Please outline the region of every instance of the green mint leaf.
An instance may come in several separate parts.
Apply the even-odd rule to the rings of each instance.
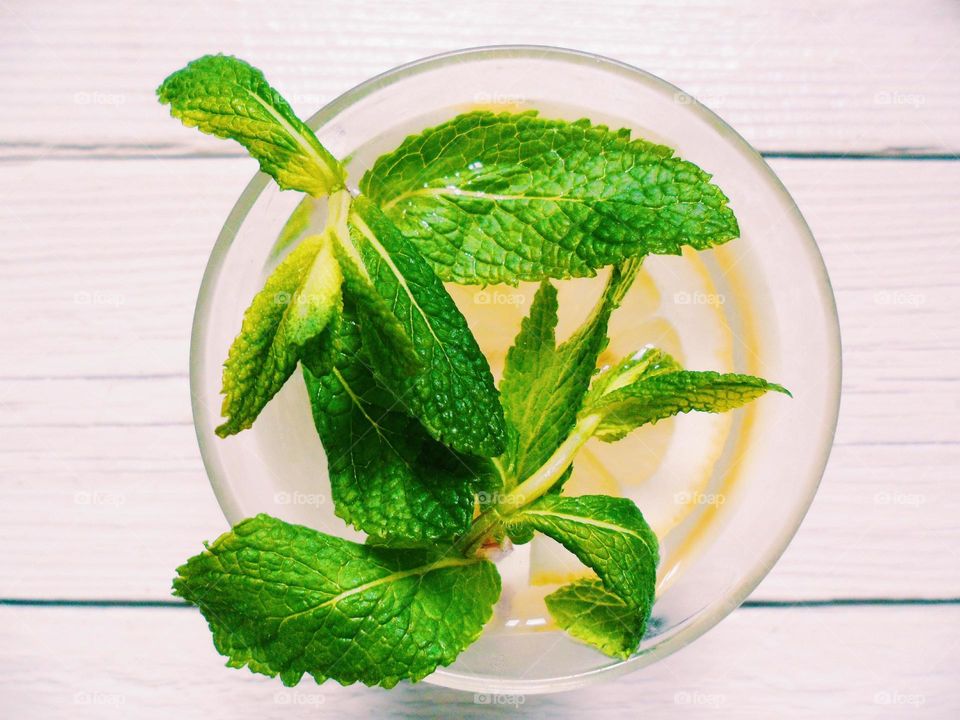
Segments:
[[[674,369],[639,378],[630,384],[607,392],[583,410],[583,415],[598,414],[602,419],[595,433],[599,439],[609,442],[620,440],[636,428],[677,414],[695,411],[718,413],[738,408],[770,391],[791,394],[784,387],[757,377],[737,374],[722,374],[711,371],[690,371]]]
[[[512,482],[537,468],[566,436],[572,426],[565,416],[571,414],[574,422],[579,404],[567,402],[565,386],[556,379],[564,374],[556,355],[555,331],[558,320],[557,290],[545,280],[537,293],[531,306],[530,313],[522,322],[520,331],[507,354],[500,390],[507,427],[507,450],[501,461]],[[544,378],[544,387],[537,386],[539,378]],[[543,436],[544,426],[550,436]]]
[[[673,156],[673,149],[630,137],[627,130],[616,131],[581,120],[573,123],[542,118],[533,113],[522,114],[471,112],[407,138],[395,151],[381,157],[361,180],[360,189],[381,206],[446,281],[485,284],[594,275],[597,268],[647,254],[679,254],[685,245],[704,250],[739,236],[739,227],[726,197],[710,180],[710,175],[693,164]]]
[[[353,301],[357,309],[357,313],[372,345],[383,349],[383,353],[392,359],[398,373],[406,375],[423,368],[423,364],[406,327],[394,312],[392,304],[377,289],[366,272],[361,260],[352,256],[348,251],[352,246],[338,241],[337,252],[344,278],[344,294]]]
[[[237,525],[179,568],[173,592],[199,608],[210,625],[218,651],[227,656],[231,667],[247,666],[256,673],[280,677],[286,686],[294,685],[307,673],[319,683],[331,678],[345,685],[358,682],[390,688],[403,679],[418,681],[439,667],[448,665],[480,634],[500,593],[500,579],[492,562],[442,555],[418,549],[394,549],[354,543],[260,514]]]
[[[603,642],[596,641],[604,626],[612,623],[609,610],[586,619],[580,623],[573,622],[572,598],[579,596],[582,601],[586,591],[582,587],[561,589],[559,597],[554,594],[553,606],[559,606],[560,616],[553,615],[560,626],[571,630],[572,634],[604,649],[620,646],[616,656],[628,655],[635,651],[642,637],[654,603],[659,549],[657,538],[634,503],[627,499],[596,495],[570,497],[548,494],[507,517],[507,532],[516,543],[530,541],[533,531],[539,531],[557,541],[573,553],[599,576],[603,590],[619,599],[633,614],[624,620],[625,612],[617,608],[611,615],[622,625],[625,621],[629,634],[621,627],[615,632],[604,636]],[[554,610],[548,600],[548,609]]]
[[[558,347],[555,334],[558,318],[557,291],[549,282],[544,281],[532,304],[529,316],[523,320],[520,331],[507,355],[500,389],[508,431],[507,451],[501,462],[513,481],[523,480],[545,463],[571,432],[596,368],[598,357],[607,344],[607,326],[611,314],[636,276],[639,264],[626,268],[615,267],[600,300],[588,319],[574,335]]]
[[[171,114],[189,127],[196,127],[202,132],[237,141],[259,162],[261,170],[274,178],[281,189],[293,189],[318,197],[328,194],[344,186],[345,174],[341,165],[319,142],[311,129],[296,116],[287,102],[266,81],[262,73],[240,59],[222,55],[208,55],[195,60],[166,79],[156,91],[161,103],[170,105]]]
[[[508,516],[507,528],[511,538],[526,539],[525,531],[536,530],[558,541],[596,572],[607,588],[634,606],[652,605],[657,563],[659,559],[657,538],[644,519],[642,513],[631,500],[600,495],[569,497],[550,494],[542,497],[530,505]]]
[[[566,585],[546,596],[545,601],[549,612],[559,626],[573,636],[598,648],[609,655],[625,660],[629,658],[640,644],[647,626],[644,614],[604,588],[603,583],[595,579],[583,579]]]
[[[638,352],[623,359],[615,365],[601,368],[593,379],[583,405],[590,406],[597,402],[603,395],[635,382],[665,373],[681,371],[682,367],[671,355],[651,346],[647,346]]]
[[[388,299],[394,316],[400,320],[413,343],[422,368],[411,374],[390,347],[378,341],[379,335],[371,331],[377,324],[362,323],[364,345],[377,379],[394,393],[410,414],[419,420],[433,437],[457,451],[485,457],[496,456],[503,452],[505,430],[502,410],[489,366],[463,316],[431,268],[384,214],[369,200],[361,196],[352,201],[350,219],[350,242],[367,276],[381,297]]]
[[[450,539],[466,530],[474,512],[474,492],[484,481],[479,461],[452,451],[429,436],[419,422],[406,414],[395,396],[376,382],[363,351],[360,332],[352,304],[347,300],[335,344],[336,354],[331,371],[317,377],[310,370],[312,363],[305,361],[304,373],[316,428],[326,451],[332,497],[337,515],[358,529],[388,541],[412,541]]]
[[[234,341],[224,364],[222,393],[224,397],[221,414],[228,420],[216,429],[218,435],[225,437],[250,427],[267,402],[277,393],[293,372],[306,347],[322,337],[331,319],[338,315],[342,306],[340,267],[333,255],[331,235],[325,233],[306,238],[275,269],[244,314],[241,331]]]

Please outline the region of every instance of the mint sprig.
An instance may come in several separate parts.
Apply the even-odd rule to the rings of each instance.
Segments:
[[[168,103],[174,116],[202,131],[238,141],[260,162],[261,169],[273,176],[281,188],[297,189],[317,197],[329,194],[327,228],[322,235],[302,241],[276,269],[250,307],[225,364],[223,384],[225,422],[216,430],[223,437],[250,427],[261,410],[292,374],[309,345],[334,341],[324,330],[347,296],[357,303],[361,331],[370,349],[368,353],[376,375],[433,436],[456,451],[485,455],[502,453],[505,433],[501,409],[488,365],[458,309],[428,265],[372,202],[344,191],[345,171],[258,70],[235,58],[219,55],[198,59],[167,78],[157,91],[161,102]],[[314,358],[323,356],[322,348],[312,348]]]
[[[686,370],[664,352],[649,347],[598,371],[610,319],[635,279],[644,255],[712,247],[738,236],[736,217],[708,174],[665,148],[583,120],[572,123],[525,114],[468,113],[407,139],[364,174],[358,193],[348,187],[345,170],[256,69],[233,57],[203,57],[168,77],[157,94],[186,125],[241,143],[280,187],[308,194],[282,232],[271,259],[284,255],[251,302],[224,364],[222,437],[247,429],[298,366],[302,368],[338,516],[369,536],[362,545],[263,515],[244,520],[178,569],[173,592],[200,608],[227,663],[296,684],[303,676],[391,687],[404,678],[415,681],[454,660],[481,632],[500,593],[500,577],[483,548],[528,542],[538,531],[558,541],[596,573],[548,594],[545,605],[560,628],[611,656],[626,659],[639,648],[654,606],[659,545],[638,506],[622,497],[563,495],[577,453],[592,438],[614,443],[641,426],[682,412],[725,412],[783,387],[752,376]],[[482,351],[442,281],[473,283],[538,281],[542,284],[509,354],[499,392]],[[593,275],[612,265],[602,296],[583,325],[565,341],[556,337],[559,310],[554,280]],[[314,211],[326,202],[326,226],[316,228]]]
[[[288,103],[266,81],[262,73],[243,61],[233,57],[221,55],[208,55],[194,61],[168,77],[156,91],[160,102],[169,105],[171,114],[188,126],[197,128],[202,132],[237,141],[260,163],[262,171],[272,176],[281,188],[296,190],[320,197],[344,187],[345,173],[341,165],[319,142],[312,131],[297,117]]]

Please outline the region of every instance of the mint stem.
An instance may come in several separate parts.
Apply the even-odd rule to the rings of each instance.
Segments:
[[[602,420],[602,414],[592,414],[579,420],[571,433],[544,464],[532,475],[521,483],[503,498],[497,506],[502,514],[508,514],[533,502],[544,494],[561,478],[573,461],[574,456],[593,435]]]
[[[468,556],[477,550],[484,541],[497,526],[503,523],[510,514],[530,504],[550,490],[569,468],[576,454],[593,435],[602,421],[602,414],[591,414],[580,419],[568,437],[539,469],[499,500],[497,504],[476,518],[468,531],[456,545]]]
[[[458,550],[465,556],[470,557],[476,552],[486,539],[503,520],[496,507],[489,509],[476,518],[468,531],[453,547]]]

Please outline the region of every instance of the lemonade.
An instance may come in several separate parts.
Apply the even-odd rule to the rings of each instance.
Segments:
[[[610,494],[635,500],[661,541],[658,591],[662,591],[707,538],[735,484],[735,469],[717,468],[724,455],[746,440],[736,428],[748,426],[751,409],[748,405],[737,420],[730,414],[693,413],[666,419],[640,429],[616,444],[591,440],[580,453],[566,487],[571,494]],[[735,366],[734,347],[746,343],[752,329],[751,310],[739,287],[739,266],[748,250],[721,247],[705,252],[686,251],[680,256],[650,256],[609,326],[610,343],[599,359],[601,367],[648,345],[662,348],[687,368],[753,372],[755,362],[748,354]],[[292,499],[283,516],[360,539],[364,537],[335,517],[322,471],[327,461],[316,435],[300,378],[294,378],[265,410],[251,432],[258,436],[258,454],[279,486],[278,497]],[[539,534],[529,545],[515,547],[498,561],[505,583],[497,613],[485,633],[515,633],[556,631],[542,598],[564,584],[593,573],[552,539]],[[531,304],[538,284],[470,286],[447,283],[447,289],[467,319],[499,384],[507,352]],[[407,136],[456,113],[476,109],[520,111],[533,108],[548,116],[574,119],[588,115],[589,110],[570,105],[529,108],[514,103],[485,105],[441,109],[386,132],[357,148],[347,164],[351,177],[359,178],[375,158]],[[565,339],[580,325],[598,299],[609,271],[601,270],[596,278],[571,279],[558,284],[560,313],[557,339]],[[318,205],[302,235],[323,227],[324,215]],[[626,119],[599,118],[612,127],[632,127]],[[265,278],[274,266],[268,263],[263,270]]]
[[[256,178],[228,218],[207,270],[196,314],[191,373],[195,418],[206,468],[232,528],[177,570],[173,593],[199,607],[229,664],[297,683],[303,676],[386,686],[429,676],[450,687],[539,691],[580,685],[603,670],[641,666],[687,642],[729,612],[769,567],[798,521],[791,513],[810,492],[769,468],[798,435],[772,432],[785,415],[785,386],[743,371],[781,380],[785,356],[769,354],[783,302],[765,284],[772,248],[791,221],[759,158],[746,152],[707,111],[677,102],[669,87],[631,69],[574,53],[530,48],[480,51],[423,62],[359,86],[305,124],[257,69],[233,57],[206,55],[167,78],[157,94],[186,125],[241,143],[278,185],[268,189]],[[592,89],[589,106],[567,105],[571,84]],[[813,351],[829,340],[812,317]],[[800,414],[825,416],[828,406],[797,406]]]

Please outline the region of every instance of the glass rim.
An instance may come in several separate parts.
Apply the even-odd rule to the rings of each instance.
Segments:
[[[772,569],[797,533],[819,488],[833,445],[839,414],[842,374],[842,350],[838,314],[832,285],[821,253],[812,232],[788,190],[763,157],[752,145],[713,111],[668,81],[621,61],[585,51],[545,45],[511,44],[478,46],[439,53],[406,63],[378,74],[344,92],[309,117],[306,122],[313,130],[327,123],[344,110],[372,94],[403,79],[452,64],[497,59],[544,59],[593,66],[607,72],[613,72],[675,98],[679,93],[689,100],[679,107],[679,112],[695,112],[760,170],[792,215],[819,288],[819,309],[824,312],[828,349],[835,359],[829,383],[828,422],[819,427],[819,457],[807,482],[807,494],[793,508],[781,532],[765,546],[765,552],[754,560],[743,580],[702,610],[687,626],[634,657],[581,673],[540,680],[513,679],[462,673],[443,666],[423,680],[428,683],[458,690],[491,693],[534,694],[576,689],[601,678],[611,679],[650,664],[665,657],[693,642],[741,605]],[[258,171],[245,187],[225,221],[212,250],[201,281],[192,325],[190,355],[190,384],[194,426],[206,473],[222,511],[231,525],[242,515],[226,486],[220,480],[224,474],[216,454],[209,445],[210,435],[200,431],[214,420],[206,406],[197,400],[201,395],[197,386],[204,376],[203,338],[211,310],[213,293],[227,253],[239,229],[256,200],[272,179]]]

